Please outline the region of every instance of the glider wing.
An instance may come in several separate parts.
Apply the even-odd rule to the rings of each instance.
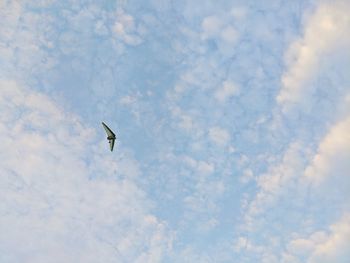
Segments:
[[[110,146],[110,150],[113,151],[115,140],[116,139],[110,139],[109,142]]]
[[[102,122],[102,124],[109,138],[110,137],[114,137],[115,139],[115,134],[113,132],[106,124]]]

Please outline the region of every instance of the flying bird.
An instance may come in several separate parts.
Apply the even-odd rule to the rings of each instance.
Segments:
[[[103,122],[102,123],[102,124],[107,134],[107,138],[109,142],[110,146],[110,150],[113,151],[114,145],[116,138],[116,136],[110,128]]]

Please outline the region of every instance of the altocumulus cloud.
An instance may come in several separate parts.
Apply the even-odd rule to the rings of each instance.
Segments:
[[[350,95],[348,14],[349,4],[348,0],[242,1],[98,1],[0,1],[0,14],[2,25],[0,32],[0,188],[0,261],[11,262],[291,262],[349,262],[349,256],[344,247],[349,244],[349,196],[348,176]],[[102,128],[97,132],[91,125],[100,121],[102,117],[118,123],[119,149],[110,156]]]
[[[346,50],[350,43],[350,37],[347,32],[350,25],[350,20],[348,13],[350,6],[348,1],[340,0],[334,1],[321,1],[315,13],[306,20],[305,24],[304,35],[292,43],[286,55],[286,61],[287,69],[282,78],[283,86],[276,100],[287,110],[293,103],[305,106],[318,102],[314,92],[323,88],[317,80],[321,73],[328,75],[338,75],[348,68],[350,56]],[[333,92],[336,93],[345,89],[342,84],[339,80]],[[334,63],[346,67],[342,69],[339,67],[328,67]],[[334,77],[339,79],[339,75]],[[333,82],[337,80],[332,79]]]
[[[270,257],[270,262],[348,262],[350,257],[345,248],[350,243],[349,234],[349,166],[350,151],[349,138],[349,120],[350,112],[348,106],[349,86],[350,82],[347,73],[350,63],[350,58],[346,48],[349,44],[348,30],[350,23],[348,12],[350,8],[348,1],[321,1],[316,4],[314,12],[308,14],[303,24],[302,36],[291,43],[286,52],[286,69],[281,78],[282,87],[276,98],[279,115],[278,120],[283,119],[296,129],[294,132],[283,126],[283,130],[290,136],[283,152],[269,156],[267,172],[259,175],[256,179],[258,192],[253,196],[245,198],[243,230],[256,234],[253,239],[243,236],[237,239],[234,246],[239,252],[249,251],[261,258]],[[256,236],[260,236],[264,242],[259,242]],[[309,124],[314,122],[314,128]]]
[[[166,237],[167,227],[151,213],[152,203],[148,201],[146,194],[138,187],[135,181],[140,174],[135,161],[126,156],[120,156],[117,162],[102,152],[106,148],[92,143],[96,138],[94,130],[84,125],[78,117],[63,110],[50,98],[12,81],[0,80],[0,119],[1,156],[0,165],[0,197],[2,201],[0,205],[0,262],[161,262],[164,252],[170,248],[171,240]]]
[[[283,256],[283,262],[288,262],[292,263],[297,262],[303,262],[297,259],[300,258],[306,258],[309,263],[326,263],[331,262],[344,263],[349,261],[350,253],[347,248],[350,241],[350,220],[349,214],[345,214],[340,220],[333,224],[325,231],[318,231],[311,234],[307,238],[300,237],[296,237],[288,243],[286,252]]]

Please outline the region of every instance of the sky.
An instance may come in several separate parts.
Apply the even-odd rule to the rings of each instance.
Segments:
[[[257,263],[350,263],[350,103],[350,0],[217,0],[100,0],[0,0],[0,262],[57,263],[63,262],[112,263],[134,262],[139,263]],[[110,153],[102,120],[117,134],[115,150]]]

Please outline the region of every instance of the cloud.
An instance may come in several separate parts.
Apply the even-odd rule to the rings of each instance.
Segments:
[[[222,87],[216,91],[215,96],[216,99],[220,102],[224,102],[228,99],[233,96],[238,95],[239,91],[239,89],[237,85],[233,83],[228,81],[224,81]]]
[[[276,99],[286,110],[293,104],[300,103],[304,106],[310,102],[310,98],[313,94],[321,86],[312,82],[316,75],[323,70],[328,76],[330,71],[335,71],[331,68],[322,69],[323,64],[329,64],[330,61],[336,59],[333,55],[338,54],[347,61],[347,66],[350,58],[346,51],[350,43],[350,37],[347,33],[350,26],[350,19],[348,15],[350,8],[349,1],[338,0],[336,1],[326,1],[321,3],[314,14],[307,19],[305,26],[303,37],[292,43],[286,55],[286,65],[287,69],[282,78],[282,88]],[[339,74],[339,70],[342,72],[340,68],[335,74]],[[343,64],[338,62],[337,64]]]
[[[238,20],[233,14],[227,13],[221,16],[213,15],[205,17],[202,21],[202,29],[200,33],[201,39],[203,41],[209,41],[208,43],[218,49],[221,55],[228,57],[234,53],[234,48],[238,41],[240,33],[235,27],[233,21]],[[210,50],[214,47],[208,47],[208,50]]]
[[[214,165],[204,161],[197,161],[192,158],[188,156],[184,156],[186,157],[183,157],[183,162],[190,167],[200,174],[208,175],[209,174],[213,173],[215,169],[214,166]]]
[[[311,164],[306,168],[305,177],[312,183],[318,184],[325,181],[329,177],[330,180],[341,180],[342,184],[346,184],[349,189],[350,187],[350,176],[349,178],[350,165],[349,161],[350,155],[350,118],[348,118],[338,123],[331,128],[329,132],[320,143],[316,154],[313,158]]]
[[[245,215],[245,227],[252,230],[259,226],[257,223],[261,217],[273,208],[277,208],[283,204],[287,206],[291,205],[302,206],[308,197],[316,198],[315,202],[319,203],[321,199],[323,203],[331,204],[332,200],[337,200],[338,204],[337,209],[348,209],[345,204],[349,197],[348,190],[350,186],[349,181],[349,177],[347,173],[350,169],[349,165],[350,147],[349,141],[350,127],[350,120],[348,119],[335,124],[319,143],[317,150],[313,151],[308,145],[301,142],[292,143],[285,152],[282,158],[272,162],[267,172],[256,177],[256,182],[259,190],[244,209],[247,209]],[[327,207],[322,210],[324,219],[329,218],[328,214],[332,209]],[[240,179],[244,182],[245,176]]]
[[[219,17],[215,15],[205,17],[202,22],[202,29],[201,36],[203,40],[212,39],[214,39],[218,41],[223,41],[224,43],[231,44],[231,45],[235,44],[237,40],[239,35],[237,30],[235,28],[230,21],[232,18],[229,16],[225,17]]]
[[[4,21],[8,22],[9,26],[10,27],[4,27],[0,32],[2,39],[2,41],[6,40],[10,40],[13,35],[12,29],[18,24],[18,22],[22,9],[20,3],[16,2],[17,1],[12,2],[6,1],[7,2],[3,1],[0,4],[0,13],[2,17],[3,21]]]
[[[138,27],[135,23],[134,19],[131,15],[124,12],[124,10],[118,10],[116,14],[116,20],[113,27],[113,31],[116,38],[121,39],[124,43],[129,45],[134,46],[141,44],[143,41],[141,37],[140,32],[142,33],[143,32],[140,27]]]
[[[329,221],[339,214],[348,213],[349,209],[348,203],[349,197],[348,191],[350,186],[348,173],[350,169],[349,165],[350,147],[349,143],[350,125],[349,118],[335,124],[319,142],[316,150],[312,150],[308,144],[300,142],[291,144],[285,152],[282,158],[273,159],[266,174],[256,176],[257,192],[250,201],[244,200],[245,220],[242,229],[254,232],[259,229],[269,237],[274,235],[275,227],[266,227],[274,219],[279,218],[279,222],[294,222],[295,226],[290,225],[283,227],[283,231],[279,235],[289,237],[291,231],[300,231],[301,235],[310,232],[310,229],[315,229],[317,224],[325,228],[329,227]],[[324,230],[315,231],[309,238],[294,238],[287,246],[289,253],[281,255],[282,262],[305,262],[299,259],[310,258],[308,262],[318,262],[322,256],[315,256],[325,249],[330,256],[322,262],[338,262],[336,254],[340,254],[340,258],[348,258],[348,254],[339,253],[345,248],[336,249],[335,246],[341,246],[342,242],[349,243],[346,227],[342,224],[344,228],[345,235],[340,237],[335,233],[330,235]],[[314,222],[310,224],[299,224],[301,219],[313,218]],[[288,211],[288,219],[280,214],[284,211]],[[269,249],[263,245],[262,248],[265,252]],[[330,229],[340,229],[331,225]],[[252,239],[247,239],[248,243],[252,243]],[[275,251],[275,256],[280,256]]]
[[[296,238],[290,241],[287,247],[287,252],[284,256],[285,259],[296,257],[299,258],[306,258],[305,262],[312,263],[324,263],[335,262],[344,263],[350,261],[350,253],[347,248],[350,243],[350,218],[349,214],[345,214],[339,221],[331,225],[327,231],[319,231],[313,233],[306,238]],[[285,260],[282,262],[289,262],[291,261]]]
[[[24,5],[22,2],[14,1],[2,1],[3,5],[0,8],[0,15],[2,18],[3,27],[0,31],[0,52],[3,63],[0,64],[0,71],[7,76],[10,75],[18,75],[21,79],[25,79],[29,76],[28,72],[31,72],[41,66],[47,68],[51,67],[51,61],[46,58],[47,51],[51,45],[46,36],[50,34],[50,27],[46,25],[51,19],[49,15],[44,15],[40,16],[36,14],[27,14],[24,10]],[[39,48],[43,46],[43,50]]]
[[[209,129],[209,136],[212,141],[219,146],[225,146],[229,143],[230,139],[230,135],[228,131],[220,127],[213,127]]]
[[[249,228],[254,226],[255,219],[259,218],[259,216],[263,214],[272,207],[276,205],[276,203],[281,197],[289,192],[291,188],[302,174],[305,167],[305,153],[300,143],[292,143],[281,158],[276,164],[270,166],[267,172],[261,175],[256,178],[258,189],[257,193],[253,199],[249,202],[248,209],[245,215],[247,227]],[[251,177],[248,172],[249,178]]]
[[[195,121],[188,112],[187,112],[176,106],[175,106],[170,109],[173,117],[176,121],[178,127],[188,132],[196,132],[197,130],[197,125]]]
[[[325,216],[323,199],[316,204],[300,195],[299,179],[304,177],[305,166],[314,174],[322,170],[313,157],[318,156],[328,165],[331,172],[338,166],[333,157],[316,146],[325,133],[314,121],[319,117],[321,124],[328,125],[336,119],[307,115],[308,126],[295,125],[281,115],[279,131],[268,135],[273,107],[281,72],[281,58],[286,44],[298,29],[299,17],[308,4],[304,1],[257,3],[246,3],[240,8],[228,1],[220,3],[205,0],[201,3],[157,1],[151,3],[132,1],[123,9],[113,10],[122,1],[107,1],[81,6],[79,1],[24,3],[17,1],[2,1],[1,16],[6,23],[1,32],[0,54],[7,60],[0,64],[5,76],[19,75],[31,88],[25,88],[17,83],[3,85],[9,87],[0,99],[0,133],[2,150],[0,154],[1,191],[1,230],[7,237],[0,238],[0,261],[20,261],[29,257],[34,262],[47,262],[48,255],[61,254],[57,261],[74,262],[78,261],[131,262],[232,262],[280,262],[280,252],[297,230],[303,233],[288,247],[290,262],[311,253],[309,235],[299,226],[305,217],[318,218],[319,231],[328,237],[329,216]],[[108,148],[103,131],[90,126],[101,117],[114,120],[121,139],[119,151],[106,155]],[[335,63],[336,69],[329,76],[331,85],[320,93],[330,104],[316,104],[333,116],[339,101],[332,99],[346,88],[336,74],[341,64]],[[83,119],[62,109],[49,97],[33,89],[59,93],[63,102],[85,115]],[[222,246],[241,235],[236,251]],[[171,251],[172,238],[167,223],[176,229],[175,252]],[[238,226],[241,219],[255,230],[248,233]],[[334,63],[323,65],[327,56],[320,56],[318,64],[327,69]],[[347,117],[347,101],[344,95],[342,119]],[[292,59],[284,75],[292,74]],[[243,211],[239,211],[240,197],[244,199]],[[289,104],[288,98],[276,107]],[[14,138],[15,133],[20,133],[23,138]],[[32,242],[42,236],[42,243]],[[338,210],[331,205],[327,212]],[[325,186],[332,176],[327,174]],[[310,90],[320,90],[315,84]],[[302,98],[307,86],[303,84]],[[308,133],[310,140],[301,137]],[[306,30],[301,42],[308,34]]]
[[[136,162],[126,156],[113,157],[108,154],[106,142],[97,143],[96,132],[76,116],[63,110],[49,97],[22,86],[13,81],[0,80],[0,101],[1,116],[0,127],[1,149],[0,172],[0,197],[2,201],[0,205],[1,218],[0,223],[0,262],[127,262],[161,262],[165,252],[170,246],[170,240],[167,236],[167,226],[151,213],[152,205],[145,193],[137,184],[140,173]]]
[[[184,198],[184,203],[192,212],[206,214],[206,213],[211,214],[217,211],[218,207],[216,203],[217,199],[219,199],[225,191],[225,186],[222,180],[220,180],[213,176],[214,169],[213,165],[204,161],[195,161],[187,157],[186,162],[195,169],[193,175],[195,180],[195,184],[192,190],[189,195]],[[199,221],[197,225],[200,225]],[[205,221],[205,226],[207,223]]]
[[[239,179],[241,183],[246,184],[254,180],[255,178],[253,173],[251,169],[245,169],[243,172],[243,174]]]
[[[202,27],[203,37],[206,38],[213,37],[219,34],[223,23],[221,19],[215,16],[210,16],[205,18],[204,18],[202,22]]]
[[[299,257],[305,258],[306,257],[315,249],[315,245],[326,241],[327,237],[327,235],[325,232],[319,231],[320,232],[316,232],[311,235],[310,235],[308,239],[302,238],[298,238],[291,240],[287,246],[287,249],[290,253]]]
[[[349,262],[350,258],[350,252],[348,249],[350,242],[350,215],[347,214],[338,222],[330,226],[330,233],[326,239],[327,240],[321,240],[316,244],[314,249],[309,259],[309,263],[322,263],[335,262],[344,263]]]
[[[236,43],[238,37],[238,33],[234,27],[232,26],[227,26],[226,29],[225,27],[221,33],[221,38],[226,42],[230,44],[235,44],[235,41]]]

